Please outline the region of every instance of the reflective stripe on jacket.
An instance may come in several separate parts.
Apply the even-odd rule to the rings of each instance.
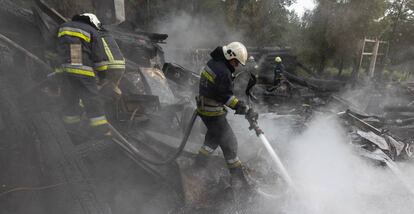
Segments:
[[[96,71],[105,71],[111,69],[120,69],[124,70],[125,68],[125,60],[123,55],[115,39],[110,35],[108,31],[104,30],[103,30],[99,32],[100,34],[100,38],[98,42],[100,51],[98,53],[98,59],[94,66]]]
[[[59,57],[58,62],[61,66],[61,70],[67,74],[85,77],[95,77],[95,73],[93,67],[98,58],[97,52],[99,51],[97,44],[99,37],[98,30],[88,24],[76,21],[69,21],[61,25],[57,33],[57,50]]]
[[[207,103],[198,102],[197,108],[198,112],[202,115],[209,116],[215,116],[222,115],[226,113],[224,106],[225,105],[233,109],[236,109],[239,101],[233,94],[233,76],[234,68],[231,67],[226,60],[222,51],[222,47],[218,47],[210,54],[212,58],[208,62],[206,66],[202,69],[201,74],[199,88],[199,96],[204,98],[213,100],[220,105],[210,105]]]

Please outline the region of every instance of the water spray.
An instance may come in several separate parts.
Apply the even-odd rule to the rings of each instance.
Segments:
[[[249,130],[254,130],[256,134],[259,138],[262,143],[265,147],[268,152],[269,153],[272,160],[275,164],[278,170],[283,178],[288,184],[292,189],[297,190],[297,189],[292,180],[288,172],[277,154],[262,131],[258,125],[257,118],[248,118],[248,121],[250,125]],[[251,90],[257,82],[257,78],[256,76],[251,74],[248,83],[245,93],[247,97],[248,105],[252,107],[252,99],[254,100],[258,99],[251,93]]]
[[[377,149],[372,152],[368,153],[369,152],[360,152],[361,155],[365,157],[369,158],[383,162],[400,181],[406,189],[411,195],[413,200],[414,198],[414,188],[409,181],[405,175],[394,161],[385,154],[382,150],[378,149]]]
[[[297,189],[290,176],[279,157],[271,145],[266,137],[263,132],[258,125],[257,120],[258,119],[248,119],[248,121],[250,125],[249,130],[254,130],[256,134],[259,138],[262,143],[265,147],[269,154],[272,160],[275,164],[278,170],[283,178],[288,184],[291,188],[295,190]]]

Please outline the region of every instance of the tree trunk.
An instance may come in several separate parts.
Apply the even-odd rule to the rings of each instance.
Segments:
[[[340,64],[338,70],[338,75],[337,76],[338,78],[342,75],[344,63],[344,57],[342,56],[340,60]]]
[[[397,3],[398,5],[399,3],[397,11],[398,10],[396,17],[394,17],[394,21],[392,25],[392,31],[390,35],[389,41],[390,45],[390,49],[389,52],[391,53],[390,56],[392,56],[392,50],[393,52],[392,48],[395,43],[394,41],[396,36],[397,29],[400,21],[401,21],[401,17],[403,14],[403,10],[407,2],[405,1],[407,0],[401,0]]]
[[[326,57],[325,53],[322,53],[321,56],[319,65],[318,74],[321,75],[323,74],[325,66],[326,61]]]

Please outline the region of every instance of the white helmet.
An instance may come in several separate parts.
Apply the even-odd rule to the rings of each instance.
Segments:
[[[85,13],[78,15],[80,16],[84,16],[88,17],[90,21],[97,29],[101,29],[102,25],[100,21],[95,14],[89,13]]]
[[[224,55],[227,60],[236,59],[244,66],[248,57],[247,49],[246,48],[242,43],[238,42],[233,42],[225,46],[223,46],[223,51]]]

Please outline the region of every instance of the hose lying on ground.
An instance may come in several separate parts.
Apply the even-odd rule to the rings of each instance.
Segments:
[[[150,164],[155,165],[165,165],[169,164],[174,161],[178,157],[179,157],[183,150],[187,142],[193,126],[196,119],[199,113],[195,110],[190,120],[190,122],[186,128],[185,131],[183,138],[179,146],[174,154],[168,158],[164,160],[153,160],[149,158],[144,155],[133,145],[117,130],[110,124],[108,124],[113,134],[117,137],[112,140],[116,143],[129,153],[135,157],[136,157]]]

